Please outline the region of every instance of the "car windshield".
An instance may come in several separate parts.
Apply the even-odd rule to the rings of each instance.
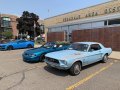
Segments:
[[[16,40],[8,42],[9,43],[16,43],[20,41],[21,40]]]
[[[46,48],[50,48],[53,47],[54,44],[48,43],[47,43],[42,46],[42,47]]]
[[[72,50],[85,51],[83,52],[87,51],[89,45],[85,44],[78,43],[75,43],[71,44],[68,48],[68,50]]]

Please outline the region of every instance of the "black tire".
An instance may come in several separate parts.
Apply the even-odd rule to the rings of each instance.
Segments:
[[[81,64],[80,62],[75,62],[77,63],[74,63],[70,69],[70,74],[74,76],[79,75],[81,70],[82,65]]]
[[[13,50],[13,46],[9,46],[8,45],[7,50]]]
[[[26,48],[32,48],[34,47],[30,44],[26,46],[28,47]]]
[[[105,55],[104,56],[102,60],[103,63],[106,63],[108,60],[108,55],[107,54]]]
[[[39,59],[41,62],[44,62],[45,56],[45,54],[42,54]]]

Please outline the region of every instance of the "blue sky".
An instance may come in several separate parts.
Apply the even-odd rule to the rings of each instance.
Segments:
[[[87,7],[98,4],[109,1],[111,0],[0,0],[0,13],[12,14],[20,16],[22,15],[22,12],[28,10],[26,11],[32,12],[38,15],[39,15],[40,18],[43,19],[53,16],[61,14],[72,11]]]

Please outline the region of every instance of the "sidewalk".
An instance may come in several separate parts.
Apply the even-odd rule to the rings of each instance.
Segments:
[[[111,58],[115,59],[120,60],[120,52],[116,51],[112,51],[112,54],[108,57]]]
[[[34,47],[37,48],[41,46],[42,45],[35,44]]]

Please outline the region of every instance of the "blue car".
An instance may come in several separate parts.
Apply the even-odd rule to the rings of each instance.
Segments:
[[[49,42],[47,43],[42,46],[38,48],[31,49],[26,51],[22,54],[23,58],[24,61],[27,62],[35,62],[44,61],[45,57],[45,53],[46,54],[50,52],[58,51],[67,49],[69,45],[70,44],[58,44],[54,42]]]
[[[7,43],[1,44],[0,45],[0,50],[10,50],[24,48],[33,48],[34,46],[34,42],[33,41],[19,40],[14,40],[16,41],[11,41]]]
[[[60,51],[56,52],[49,53],[45,55],[45,61],[48,65],[49,66],[53,67],[58,69],[69,70],[72,75],[78,75],[80,73],[81,67],[94,63],[100,61],[105,62],[103,63],[107,62],[108,58],[108,56],[112,53],[112,49],[110,48],[105,48],[102,44],[94,42],[78,42],[71,44],[67,50]]]

